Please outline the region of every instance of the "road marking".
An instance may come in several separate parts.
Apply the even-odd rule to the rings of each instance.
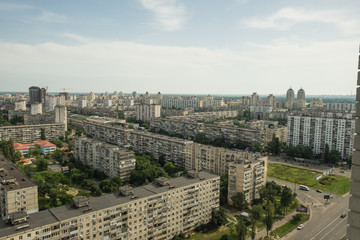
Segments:
[[[335,219],[326,226],[312,238],[310,239],[313,240],[314,239],[328,227],[336,221],[338,220],[337,216]],[[345,219],[344,217],[343,221]]]
[[[334,225],[336,226],[340,225],[343,221],[345,221],[346,218],[344,218],[338,223],[340,224]],[[318,240],[321,240],[322,239],[330,233],[332,232],[328,232],[328,233],[323,236],[323,237]],[[334,228],[335,228],[336,227],[334,227]]]

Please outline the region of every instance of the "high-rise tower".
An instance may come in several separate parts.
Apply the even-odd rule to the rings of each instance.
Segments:
[[[295,94],[292,88],[291,88],[287,90],[286,97],[286,105],[287,109],[292,110],[294,107],[294,96]]]
[[[298,109],[302,109],[306,107],[305,92],[302,88],[298,91],[297,95],[296,106]]]
[[[360,112],[360,72],[359,70],[358,73],[357,78],[356,109],[355,136],[354,137],[354,149],[352,157],[352,173],[351,178],[352,180],[350,188],[350,193],[351,195],[349,201],[349,208],[350,210],[348,220],[347,238],[350,240],[355,240],[359,239],[360,233],[360,118],[359,120]],[[359,57],[359,62],[358,69],[360,70],[360,56]]]

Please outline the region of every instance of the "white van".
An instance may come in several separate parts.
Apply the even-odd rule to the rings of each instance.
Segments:
[[[308,187],[304,185],[300,185],[300,190],[310,191],[309,190],[309,188]]]

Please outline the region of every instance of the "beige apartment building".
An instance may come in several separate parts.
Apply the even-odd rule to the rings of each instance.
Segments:
[[[267,178],[267,166],[268,156],[253,160],[247,160],[239,162],[235,162],[229,163],[229,167],[228,190],[228,202],[231,206],[232,202],[232,197],[236,195],[239,192],[244,192],[246,200],[250,203],[254,199],[259,197],[259,189],[266,184]]]
[[[6,220],[10,219],[12,215],[21,213],[28,214],[38,212],[38,187],[10,161],[0,154],[0,214],[2,220]]]
[[[241,140],[249,144],[254,144],[257,142],[263,142],[264,138],[264,133],[260,130],[248,129],[235,126],[226,126],[211,124],[205,124],[196,122],[184,121],[176,117],[170,118],[154,119],[150,121],[150,127],[158,131],[162,130],[174,134],[178,134],[182,135],[186,138],[192,137],[193,138],[199,133],[204,133],[206,138],[213,140],[220,138],[224,138],[228,140],[232,143],[234,143],[238,140]]]
[[[151,133],[146,131],[142,131],[131,129],[126,129],[124,125],[118,124],[112,121],[87,119],[84,123],[84,128],[87,135],[95,139],[109,143],[116,144],[121,147],[129,147],[133,150],[142,153],[148,153],[157,159],[164,155],[165,161],[173,161],[177,166],[181,166],[188,170],[206,171],[212,173],[220,175],[227,173],[228,169],[228,163],[241,160],[249,160],[254,159],[254,155],[244,151],[235,151],[223,148],[200,144],[188,140]]]
[[[41,140],[41,129],[45,129],[45,135],[47,140],[55,140],[60,136],[64,136],[66,130],[64,123],[56,123],[54,124],[48,124],[30,125],[10,126],[0,127],[0,140],[7,140],[12,139],[14,142],[29,143],[35,142]]]
[[[188,232],[200,225],[207,223],[211,220],[212,210],[219,208],[220,177],[212,174],[203,172],[198,173],[191,172],[186,176],[171,179],[161,178],[151,184],[135,188],[125,186],[120,188],[120,192],[90,199],[83,197],[74,198],[74,204],[57,207],[31,214],[27,217],[22,216],[21,219],[14,219],[13,224],[0,223],[0,240],[58,239],[119,239],[138,240],[142,239],[161,240],[170,239],[182,232]],[[15,224],[17,220],[23,222]]]
[[[86,137],[75,138],[74,149],[74,157],[78,160],[92,168],[98,170],[106,175],[111,178],[117,176],[124,180],[129,180],[131,171],[135,169],[136,160],[133,152],[125,148],[123,148]]]
[[[135,106],[136,116],[136,120],[140,120],[141,121],[146,122],[154,118],[158,118],[161,117],[161,105],[151,104],[136,104]]]

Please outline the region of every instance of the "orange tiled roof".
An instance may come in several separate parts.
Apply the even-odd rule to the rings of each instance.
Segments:
[[[45,140],[41,140],[36,142],[28,144],[23,144],[15,142],[14,143],[14,147],[15,151],[18,150],[22,150],[30,148],[31,146],[35,146],[37,145],[41,147],[55,147],[55,145]]]

